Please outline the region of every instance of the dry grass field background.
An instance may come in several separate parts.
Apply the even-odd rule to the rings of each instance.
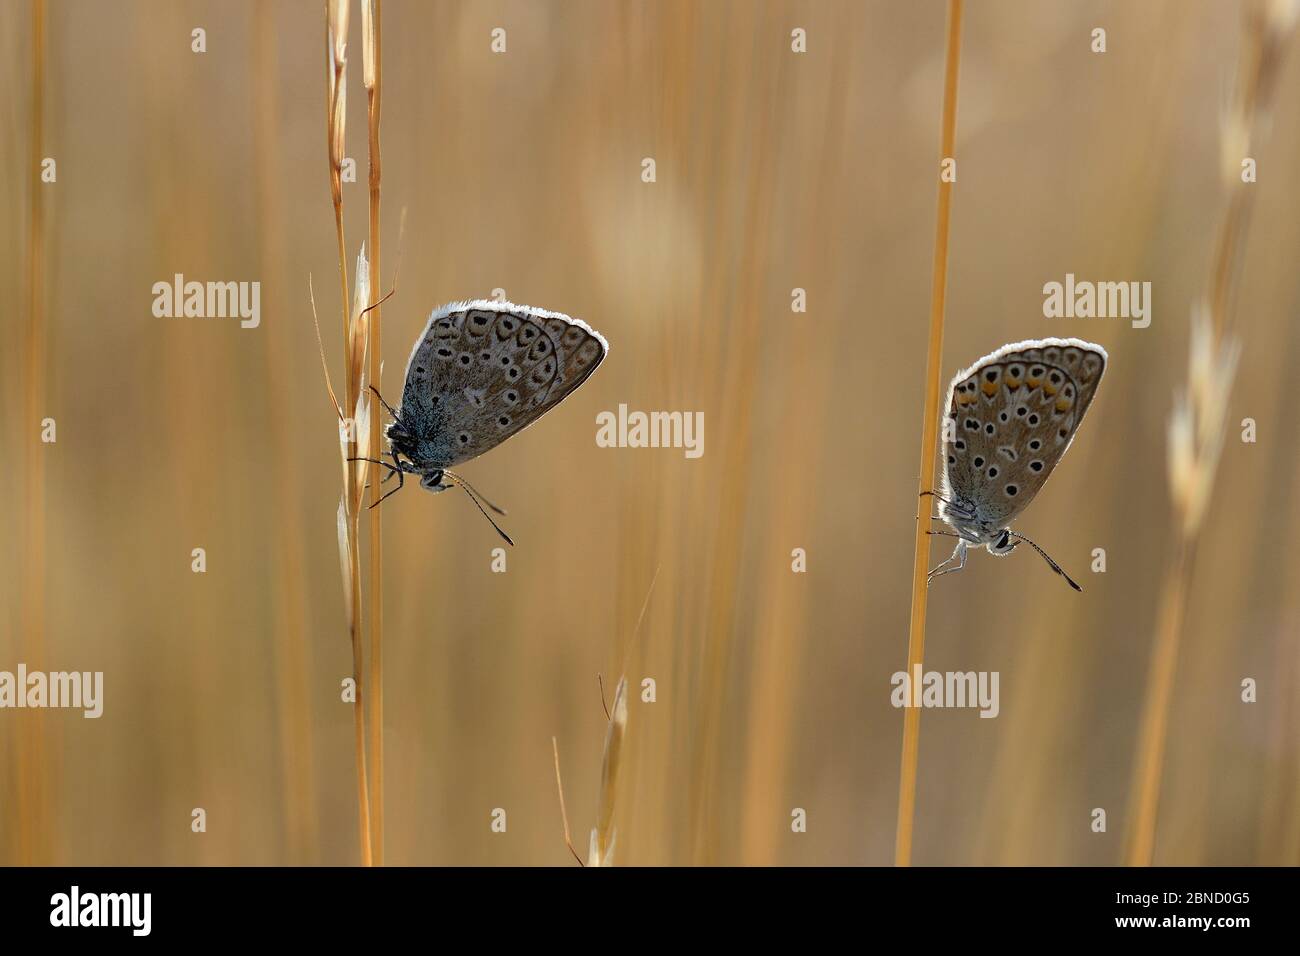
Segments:
[[[385,0],[383,7],[383,290],[398,288],[383,308],[383,393],[396,402],[409,348],[435,305],[492,293],[581,317],[609,339],[610,355],[590,381],[543,421],[461,471],[508,512],[508,571],[492,572],[496,535],[460,492],[434,497],[410,487],[384,503],[385,860],[392,864],[575,865],[563,843],[551,738],[558,742],[568,814],[580,851],[597,816],[606,725],[597,678],[631,685],[613,806],[617,864],[885,864],[893,861],[902,713],[890,705],[890,677],[905,666],[939,144],[946,7],[940,2],[681,0]],[[104,714],[0,710],[0,862],[85,864],[351,864],[359,859],[352,715],[339,690],[352,668],[337,550],[338,445],[307,296],[311,275],[330,369],[340,369],[338,265],[326,146],[325,24],[321,3],[49,1],[41,64],[35,64],[31,2],[0,5],[1,100],[0,357],[0,667],[104,672]],[[1223,119],[1254,8],[1225,2],[1084,3],[987,0],[965,8],[942,379],[1006,342],[1058,334],[1102,343],[1111,365],[1072,451],[1016,527],[1044,545],[1086,588],[1076,595],[1032,554],[980,555],[930,589],[926,668],[1000,672],[1000,716],[931,709],[922,713],[913,859],[918,864],[1122,864],[1162,587],[1178,533],[1166,478],[1167,428],[1226,203]],[[1190,575],[1161,774],[1154,861],[1169,864],[1300,863],[1300,600],[1293,543],[1300,535],[1295,367],[1300,366],[1300,63],[1293,33],[1280,47],[1271,113],[1251,145],[1258,170],[1231,307],[1242,350],[1218,472]],[[1044,318],[1042,285],[1069,274],[1096,281],[1151,281],[1152,321]],[[595,415],[619,407],[704,412],[704,452],[597,447]],[[185,279],[261,282],[261,321],[154,317],[152,284]],[[359,174],[342,188],[349,258],[366,236],[366,117],[359,14],[353,11],[346,150]],[[58,182],[41,185],[34,159],[55,157]],[[807,573],[791,573],[791,549],[807,549]],[[791,833],[791,809],[807,810],[807,833]],[[490,52],[492,28],[506,28],[507,52]],[[39,441],[44,417],[57,420],[57,443]],[[1096,26],[1107,29],[1107,53],[1089,51]],[[206,549],[207,573],[191,572],[191,549]],[[1240,701],[1246,677],[1258,680],[1258,703]],[[194,807],[207,810],[207,832],[190,832]],[[791,52],[793,28],[807,30],[807,53]],[[1107,572],[1091,573],[1093,548],[1106,549]],[[793,288],[806,289],[807,312],[791,312]],[[30,254],[34,189],[40,254]]]

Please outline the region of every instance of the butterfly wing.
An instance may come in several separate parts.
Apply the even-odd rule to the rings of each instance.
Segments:
[[[950,384],[945,415],[956,427],[944,431],[945,476],[948,495],[975,503],[978,517],[1001,527],[1030,503],[1068,448],[1094,396],[1108,359],[1103,347],[1075,339],[1052,338],[1007,345],[959,373]]]
[[[400,414],[403,426],[421,439],[430,451],[427,463],[441,468],[450,467],[477,457],[528,426],[558,404],[588,378],[608,352],[606,340],[580,320],[546,310],[487,300],[451,304],[435,311],[415,345],[407,367]]]

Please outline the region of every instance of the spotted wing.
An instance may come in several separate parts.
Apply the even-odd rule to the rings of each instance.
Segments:
[[[1011,344],[983,358],[954,378],[949,389],[945,415],[954,428],[944,430],[943,450],[948,494],[975,503],[978,517],[1002,526],[1025,508],[1042,487],[1072,441],[1093,398],[1107,362],[1107,353],[1100,346],[1074,339],[1044,339]]]
[[[486,300],[447,305],[433,313],[408,362],[401,411],[403,425],[431,444],[438,467],[450,467],[475,458],[530,425],[583,384],[604,358],[608,348],[604,338],[578,319],[541,309]]]

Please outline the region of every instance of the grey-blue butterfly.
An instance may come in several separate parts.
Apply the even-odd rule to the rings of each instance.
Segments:
[[[1009,344],[984,357],[955,376],[950,385],[941,423],[944,462],[942,494],[933,494],[940,502],[940,516],[953,530],[930,532],[958,538],[952,555],[929,573],[929,579],[963,569],[968,548],[984,546],[993,555],[1006,556],[1022,541],[1029,544],[1076,590],[1083,590],[1038,544],[1009,529],[1010,522],[1022,513],[1060,461],[1072,441],[1092,401],[1109,358],[1102,346],[1076,339],[1047,338]]]
[[[548,310],[489,300],[454,302],[434,311],[413,348],[406,370],[399,410],[384,403],[393,419],[386,430],[392,462],[376,462],[389,468],[387,479],[397,474],[401,489],[405,473],[419,474],[421,488],[438,493],[459,484],[483,511],[483,504],[504,515],[449,469],[487,452],[538,420],[586,381],[609,352],[605,338],[580,320]],[[511,539],[497,527],[507,542]]]

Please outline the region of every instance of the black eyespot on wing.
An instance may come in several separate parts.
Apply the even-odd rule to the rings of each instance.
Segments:
[[[1018,489],[1016,485],[1012,484],[1008,484],[1005,488],[1006,495],[1013,497],[1018,494]]]
[[[988,469],[987,474],[988,478],[992,479],[997,477],[998,471],[997,466],[992,466]]]
[[[985,375],[986,380],[991,383],[996,381],[997,377],[997,371],[991,369],[986,372]]]
[[[984,460],[982,456],[976,456],[973,460],[974,467],[978,468],[983,466]]]
[[[459,358],[460,363],[463,366],[469,366],[471,363],[471,359],[468,353],[462,353]]]
[[[1039,416],[1036,414],[1031,414],[1027,419],[1029,426],[1036,426],[1039,422]]]
[[[1016,410],[1016,414],[1018,417],[1022,417],[1026,415],[1028,411],[1027,407],[1021,404]]]
[[[1041,446],[1041,441],[1037,439],[1034,439],[1029,442],[1029,446],[1031,450],[1038,450]]]
[[[1043,461],[1034,460],[1036,461],[1031,461],[1029,466],[1032,471],[1037,472],[1042,471],[1043,467]]]
[[[1004,423],[1008,421],[1009,417],[1007,412],[1004,411],[999,414],[999,420]]]
[[[990,435],[994,434],[995,430],[995,427],[991,422],[985,425],[985,432]]]

